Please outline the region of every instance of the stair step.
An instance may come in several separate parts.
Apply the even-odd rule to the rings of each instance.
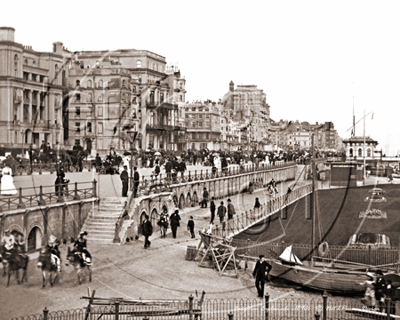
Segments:
[[[120,216],[104,215],[102,216],[95,216],[94,218],[90,218],[90,219],[107,220],[118,220],[118,217]]]
[[[109,225],[96,225],[90,224],[92,225],[85,225],[86,229],[90,229],[91,233],[93,231],[103,232],[101,231],[114,231],[115,229],[115,224]]]
[[[88,231],[88,238],[95,237],[93,238],[102,237],[100,238],[107,237],[113,237],[115,233],[115,230],[101,231],[94,230],[90,230],[90,234]]]

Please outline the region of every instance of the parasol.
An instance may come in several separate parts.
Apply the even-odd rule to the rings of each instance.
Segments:
[[[157,156],[161,156],[161,153],[157,151],[157,153],[156,151],[154,155]]]

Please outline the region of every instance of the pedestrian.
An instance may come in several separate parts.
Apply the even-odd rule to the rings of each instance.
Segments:
[[[258,293],[258,297],[263,298],[264,294],[264,286],[266,279],[268,282],[268,275],[271,269],[272,268],[270,264],[265,260],[264,255],[260,255],[253,272],[253,276],[255,277],[255,285],[257,289]]]
[[[211,217],[210,222],[211,225],[213,223],[215,216],[215,212],[216,208],[214,200],[216,199],[213,196],[210,204]]]
[[[96,156],[95,160],[96,172],[100,172],[101,170],[102,165],[102,161],[99,155],[99,153],[97,153]]]
[[[181,158],[181,160],[179,164],[179,170],[181,174],[181,178],[184,178],[185,170],[186,172],[187,168],[185,162],[183,158]]]
[[[122,197],[127,197],[128,195],[129,177],[127,169],[128,169],[127,166],[123,166],[124,170],[122,172],[120,176],[120,178],[122,182]]]
[[[206,187],[204,187],[203,194],[203,199],[201,203],[201,208],[207,208],[207,203],[209,195],[208,191],[207,191]]]
[[[224,218],[227,210],[225,206],[224,207],[224,203],[222,200],[221,203],[219,207],[218,208],[217,216],[218,214],[220,221],[221,225],[222,223],[223,230],[225,230],[225,225]]]
[[[181,219],[179,215],[179,210],[175,210],[175,211],[170,217],[170,223],[173,236],[174,240],[176,237],[177,229],[180,225],[180,222],[179,222]]]
[[[375,289],[375,297],[380,313],[384,308],[384,295],[386,288],[387,285],[385,280],[383,277],[383,273],[381,270],[377,270],[376,272]]]
[[[168,226],[168,217],[167,212],[163,212],[160,216],[160,218],[157,224],[158,224],[160,228],[161,238],[165,238],[166,237],[166,233]]]
[[[261,206],[260,201],[259,203],[259,198],[257,198],[259,197],[255,198],[255,203],[254,208],[260,208]]]
[[[167,177],[167,179],[170,183],[171,179],[172,165],[171,161],[168,160],[170,159],[166,159],[165,168],[166,173]]]
[[[228,220],[233,219],[233,215],[235,214],[235,209],[231,201],[231,199],[226,200],[228,201],[227,209],[228,213]]]
[[[140,176],[137,170],[137,167],[134,167],[134,182],[133,195],[135,199],[137,197],[137,193],[140,180]]]
[[[195,238],[194,227],[195,225],[193,220],[193,216],[190,216],[190,220],[188,222],[187,227],[188,231],[190,231],[191,234],[191,238]]]
[[[145,216],[145,217],[142,223],[142,231],[145,238],[144,247],[146,249],[150,247],[151,243],[148,238],[152,235],[153,229],[151,222],[149,221],[149,217],[146,213]]]

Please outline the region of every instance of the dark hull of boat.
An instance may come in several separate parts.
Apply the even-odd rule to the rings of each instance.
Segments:
[[[318,290],[339,293],[363,293],[366,289],[366,285],[359,285],[370,278],[364,273],[348,271],[341,269],[300,266],[294,266],[283,264],[279,261],[272,261],[272,268],[270,272],[272,276],[281,278],[298,284],[302,286]]]

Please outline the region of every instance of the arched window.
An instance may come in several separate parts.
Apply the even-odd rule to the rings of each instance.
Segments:
[[[141,68],[142,66],[141,60],[138,60],[137,63],[137,68]]]
[[[17,53],[14,57],[15,74],[17,77],[18,67],[18,57]]]
[[[92,81],[89,79],[87,82],[87,86],[88,88],[92,88]]]
[[[25,59],[24,64],[27,65],[28,65],[28,61],[29,60]]]
[[[153,65],[153,70],[156,70],[156,66],[154,62]]]
[[[55,72],[57,75],[59,71],[58,64],[55,64]]]
[[[367,157],[371,157],[371,150],[369,147],[367,150]]]
[[[101,80],[99,80],[98,86],[99,88],[103,88],[103,81]]]
[[[353,148],[350,148],[349,151],[349,156],[352,157],[353,157]]]
[[[358,150],[358,157],[362,157],[362,150],[360,147]]]
[[[76,86],[80,86],[80,80],[76,80]]]

